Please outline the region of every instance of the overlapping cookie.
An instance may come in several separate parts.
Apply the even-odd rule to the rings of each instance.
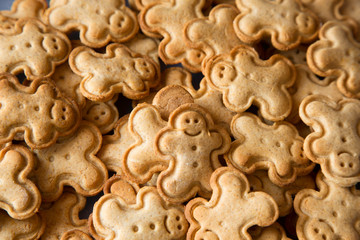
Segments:
[[[277,222],[275,222],[275,223],[267,227],[261,227],[255,226],[249,229],[249,232],[253,240],[291,240],[291,239],[287,237],[284,228]]]
[[[294,48],[300,44],[300,43],[309,42],[315,39],[318,33],[319,23],[317,16],[309,10],[303,7],[299,1],[295,0],[280,1],[262,0],[236,0],[236,5],[240,11],[240,14],[235,18],[234,23],[235,32],[242,41],[246,43],[251,43],[259,41],[265,37],[270,36],[272,45],[276,48],[284,51]]]
[[[46,18],[48,24],[63,32],[69,33],[75,29],[80,31],[79,36],[82,43],[90,47],[96,48],[103,47],[111,41],[114,42],[123,42],[132,38],[138,31],[138,25],[136,15],[130,9],[125,6],[125,1],[121,0],[110,0],[106,1],[88,0],[54,0],[50,2],[50,7],[46,12],[45,18]]]
[[[156,86],[160,79],[160,71],[159,67],[153,60],[146,56],[143,56],[133,52],[123,45],[114,43],[107,46],[105,54],[97,53],[92,49],[85,47],[78,47],[73,50],[69,58],[69,63],[72,70],[83,78],[80,85],[80,88],[83,95],[93,101],[108,101],[117,93],[121,93],[128,98],[133,99],[138,99],[144,97],[149,94],[149,89]]]
[[[360,212],[357,207],[360,203],[360,191],[353,186],[352,188],[341,187],[325,178],[323,174],[320,171],[317,177],[317,184],[320,190],[305,189],[301,191],[296,195],[294,203],[295,210],[299,217],[296,227],[296,232],[300,240],[315,239],[345,239],[354,240],[360,238]]]
[[[104,185],[103,191],[105,195],[108,194],[114,194],[119,196],[128,204],[135,204],[136,202],[136,196],[140,189],[139,185],[128,181],[122,176],[120,175],[115,175],[108,179]]]
[[[280,55],[274,55],[269,59],[265,61],[260,59],[256,51],[252,48],[244,45],[240,45],[227,54],[218,55],[210,59],[206,64],[203,73],[210,86],[220,91],[223,95],[223,101],[226,107],[235,112],[242,112],[246,110],[253,104],[257,105],[262,116],[266,119],[273,121],[278,121],[283,119],[290,113],[292,105],[290,95],[286,89],[292,86],[295,80],[295,69],[292,63],[287,59]]]
[[[15,138],[18,140],[24,139],[27,145],[33,148],[44,148],[53,144],[59,136],[64,136],[74,132],[80,121],[80,114],[77,105],[68,99],[64,97],[61,93],[51,81],[44,79],[38,79],[32,82],[29,87],[20,84],[16,77],[9,74],[2,74],[0,77],[0,143],[5,143]]]
[[[247,231],[250,227],[255,225],[262,226],[268,226],[274,223],[278,217],[278,210],[277,205],[273,199],[267,194],[262,192],[249,192],[249,184],[245,176],[237,170],[230,168],[219,168],[213,174],[211,178],[211,185],[213,192],[210,202],[202,198],[196,198],[192,200],[186,205],[185,212],[185,216],[190,223],[190,227],[186,238],[190,240],[197,239],[216,239],[220,240],[231,239],[252,239]]]
[[[36,170],[33,172],[32,177],[36,183],[41,193],[43,201],[54,201],[59,198],[63,191],[64,186],[72,186],[79,194],[87,196],[95,195],[101,191],[104,184],[108,177],[107,169],[100,159],[95,156],[99,150],[101,145],[102,137],[98,128],[89,122],[82,121],[78,129],[74,134],[67,138],[59,140],[53,145],[45,149],[37,150],[33,151],[37,160]]]
[[[46,1],[47,0],[16,0],[12,3],[11,10],[9,11],[0,11],[0,14],[4,16],[18,19],[23,18],[36,18],[42,21],[44,17],[45,10],[47,9],[48,5]]]
[[[148,37],[140,33],[136,35],[128,41],[123,43],[126,46],[131,50],[137,53],[148,56],[154,60],[157,64],[161,64],[159,63],[159,59],[158,50],[159,40],[154,38]]]
[[[131,204],[127,203],[124,199],[117,195],[113,194],[107,194],[100,198],[94,205],[93,218],[93,223],[96,234],[101,239],[117,240],[124,239],[141,239],[146,240],[157,239],[168,240],[183,239],[186,234],[188,225],[183,212],[185,208],[181,205],[172,205],[163,200],[157,192],[156,188],[152,187],[144,187],[139,190],[136,199],[136,203]]]
[[[332,181],[342,186],[351,186],[360,181],[360,150],[359,146],[360,142],[360,133],[359,129],[360,117],[360,101],[353,99],[345,99],[336,102],[330,98],[322,95],[312,95],[304,99],[300,106],[299,110],[301,119],[309,126],[313,129],[313,132],[306,137],[304,143],[304,149],[306,156],[316,163],[320,164],[323,174]]]
[[[305,156],[303,149],[303,144],[304,140],[299,135],[295,127],[289,123],[284,121],[280,122],[276,122],[272,125],[268,125],[262,122],[256,115],[249,113],[242,113],[235,116],[231,124],[231,130],[236,140],[231,143],[231,148],[225,156],[227,164],[235,167],[248,174],[253,172],[258,169],[267,169],[270,180],[277,185],[282,186],[294,182],[297,176],[305,175],[311,172],[315,165]]]

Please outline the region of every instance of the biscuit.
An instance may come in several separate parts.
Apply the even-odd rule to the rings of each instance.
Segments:
[[[108,194],[114,194],[119,196],[128,204],[135,204],[136,202],[136,196],[140,189],[139,185],[132,183],[128,181],[122,176],[118,175],[115,175],[108,179],[104,185],[103,191],[105,195]]]
[[[48,5],[46,1],[47,0],[15,0],[12,5],[10,11],[0,11],[0,14],[4,16],[18,19],[23,18],[36,18],[42,21],[44,16],[45,10],[47,9]]]
[[[3,208],[12,218],[22,220],[33,216],[37,211],[40,206],[41,198],[39,191],[33,182],[28,179],[28,175],[32,170],[34,166],[34,158],[30,151],[24,147],[19,145],[11,145],[11,144],[1,149],[0,154],[0,177],[1,175],[0,184],[0,212]]]
[[[360,114],[360,101],[355,99],[344,99],[337,102],[326,96],[322,95],[313,95],[305,98],[300,105],[299,112],[302,121],[312,128],[312,133],[305,138],[304,145],[304,151],[307,157],[313,161],[321,165],[321,169],[323,174],[332,181],[339,185],[348,187],[354,185],[360,181],[360,159],[359,161],[360,150],[359,146],[360,142],[359,128]]]
[[[160,64],[159,59],[158,50],[159,40],[154,38],[148,37],[140,33],[136,35],[128,41],[123,43],[127,47],[134,52],[144,55],[145,55],[151,58],[158,64]]]
[[[132,38],[138,31],[138,25],[136,15],[130,9],[125,6],[125,0],[119,0],[102,1],[92,0],[52,0],[50,4],[50,8],[46,10],[45,17],[48,24],[61,31],[67,33],[69,33],[75,29],[79,30],[79,36],[82,43],[87,46],[94,48],[98,48],[103,47],[111,41],[114,42],[123,42]]]
[[[0,46],[3,51],[0,60],[0,72],[8,72],[16,75],[23,72],[29,80],[41,77],[49,77],[54,71],[56,66],[66,61],[71,49],[71,44],[66,35],[46,25],[34,18],[24,18],[24,19],[17,20],[13,30],[10,31],[6,28],[3,32],[1,27],[0,30]]]
[[[262,116],[266,119],[273,121],[278,121],[283,119],[290,113],[292,105],[290,95],[286,89],[292,86],[295,80],[295,69],[292,63],[287,59],[280,55],[274,55],[269,59],[265,61],[260,59],[256,51],[253,48],[243,45],[236,47],[229,53],[212,57],[205,65],[203,72],[210,86],[223,93],[223,102],[228,109],[235,112],[242,112],[246,110],[253,104],[257,105]]]
[[[253,240],[291,240],[291,239],[287,237],[285,231],[281,225],[279,223],[275,222],[275,223],[267,227],[261,227],[255,226],[249,229],[248,233],[249,232]]]
[[[300,137],[295,127],[286,121],[276,122],[272,125],[268,125],[262,122],[256,115],[249,113],[241,113],[234,117],[231,124],[231,130],[236,140],[232,142],[230,150],[225,154],[225,158],[228,165],[233,166],[245,173],[250,174],[258,169],[267,169],[270,180],[275,184],[281,186],[294,182],[297,176],[305,175],[311,172],[315,165],[306,157],[303,151],[304,138]]]
[[[147,96],[151,87],[155,87],[158,83],[160,79],[160,71],[159,67],[153,60],[146,56],[143,56],[133,52],[123,45],[114,43],[107,46],[104,54],[95,52],[93,49],[85,47],[78,47],[74,49],[69,57],[69,63],[72,70],[77,74],[83,77],[80,86],[80,90],[85,97],[93,101],[108,101],[117,93],[121,93],[126,97],[132,99],[138,99]]]
[[[144,187],[139,190],[135,204],[126,203],[121,197],[114,194],[107,194],[100,198],[94,205],[93,218],[94,229],[97,235],[102,239],[117,240],[124,239],[141,239],[145,240],[158,239],[166,240],[179,239],[183,239],[188,228],[188,224],[183,213],[184,209],[183,205],[172,205],[163,200],[159,195],[155,187]]]
[[[0,143],[5,143],[15,138],[25,140],[26,144],[32,148],[44,148],[53,144],[58,137],[68,135],[75,131],[80,121],[80,115],[79,110],[76,104],[63,96],[52,81],[45,79],[38,79],[33,81],[29,87],[20,84],[16,77],[9,74],[0,74]]]
[[[213,193],[209,201],[203,198],[196,198],[192,200],[186,205],[185,212],[185,216],[190,223],[190,227],[187,236],[187,240],[200,239],[216,239],[220,240],[231,239],[252,239],[247,231],[250,227],[256,225],[264,227],[273,224],[278,217],[278,210],[277,205],[273,199],[267,194],[262,192],[249,192],[249,184],[245,176],[235,169],[224,167],[216,170],[211,177],[211,186]]]
[[[319,22],[317,16],[309,10],[303,7],[299,1],[295,0],[280,1],[262,0],[236,0],[236,5],[240,11],[240,14],[234,19],[234,28],[237,35],[244,43],[253,43],[259,41],[265,37],[270,36],[272,45],[279,50],[285,51],[296,47],[301,43],[311,42],[313,40],[317,37],[319,26]]]
[[[54,201],[60,197],[63,191],[64,186],[72,186],[80,195],[91,196],[95,195],[101,191],[105,182],[108,177],[107,169],[100,159],[95,156],[101,147],[102,137],[98,128],[89,122],[82,121],[76,132],[70,136],[57,141],[55,144],[45,149],[33,150],[35,156],[37,160],[36,169],[33,171],[32,178],[36,183],[41,193],[44,202]]]

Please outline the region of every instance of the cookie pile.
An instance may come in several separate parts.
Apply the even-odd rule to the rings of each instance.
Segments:
[[[43,0],[15,0],[10,11],[0,11],[0,175],[0,239],[115,240],[127,239],[176,240],[298,239],[303,240],[360,239],[360,191],[356,186],[360,180],[360,0],[128,0],[51,0],[49,5]],[[80,219],[79,213],[86,207],[86,197],[97,196],[95,204],[85,208],[93,210],[88,219]]]

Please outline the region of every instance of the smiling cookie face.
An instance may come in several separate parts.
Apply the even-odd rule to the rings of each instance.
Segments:
[[[190,111],[192,112],[185,112],[179,115],[174,122],[175,122],[175,128],[180,129],[182,129],[185,133],[186,134],[190,136],[196,136],[198,135],[206,129],[206,125],[207,125],[206,121],[203,116],[196,112]]]

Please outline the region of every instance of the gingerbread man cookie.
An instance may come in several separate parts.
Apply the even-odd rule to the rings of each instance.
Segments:
[[[185,212],[185,216],[190,223],[190,227],[187,236],[187,240],[202,239],[215,239],[219,240],[236,239],[252,239],[247,231],[250,227],[255,225],[262,226],[268,226],[275,222],[278,217],[278,209],[276,203],[268,194],[261,192],[249,192],[249,184],[245,176],[235,169],[224,167],[216,170],[211,177],[211,185],[213,192],[210,202],[202,198],[196,198],[192,200],[186,205]]]
[[[301,104],[299,110],[301,119],[309,126],[313,129],[313,132],[306,137],[304,143],[305,154],[313,161],[321,165],[322,172],[326,177],[342,186],[351,186],[360,181],[360,147],[359,149],[360,141],[360,101],[353,99],[344,99],[337,102],[328,97],[321,95],[312,95],[304,99]]]
[[[38,79],[32,82],[29,87],[20,84],[16,78],[9,74],[2,74],[0,77],[0,143],[6,143],[17,137],[17,140],[22,139],[32,148],[44,148],[49,146],[54,143],[59,136],[64,136],[74,132],[80,121],[80,114],[77,105],[68,99],[64,97],[61,93],[51,81],[44,79]]]
[[[17,19],[30,17],[31,18],[36,18],[42,21],[44,17],[44,13],[48,6],[46,0],[15,0],[12,5],[10,11],[0,11],[1,15]]]

